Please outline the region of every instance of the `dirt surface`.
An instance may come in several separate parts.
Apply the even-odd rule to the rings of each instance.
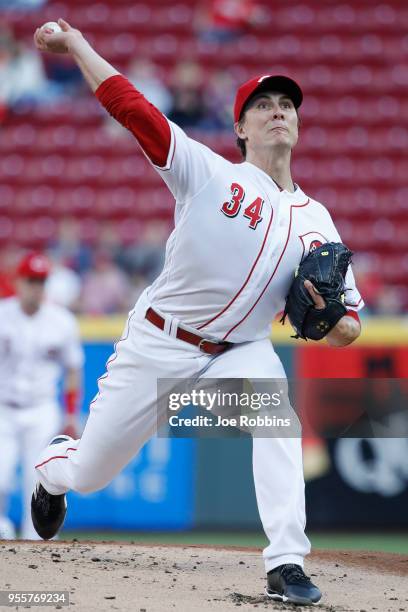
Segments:
[[[12,591],[70,590],[70,608],[59,608],[88,612],[102,612],[114,610],[138,612],[193,612],[244,610],[295,610],[299,612],[313,607],[283,605],[269,601],[263,594],[265,579],[261,552],[256,549],[213,546],[166,546],[110,542],[0,542],[0,588]],[[323,592],[322,603],[316,608],[330,612],[353,611],[408,612],[408,557],[383,553],[344,551],[316,551],[308,558],[306,570]],[[54,606],[32,608],[37,610],[58,609]],[[22,610],[28,607],[19,606],[12,608]]]

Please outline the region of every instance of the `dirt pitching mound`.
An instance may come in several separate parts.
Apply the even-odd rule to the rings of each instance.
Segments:
[[[263,594],[265,579],[261,551],[257,549],[213,546],[166,546],[109,542],[9,542],[0,542],[1,568],[0,588],[12,591],[70,590],[70,607],[77,612],[102,612],[116,610],[123,612],[168,612],[217,611],[266,609],[271,610],[306,610],[308,607],[298,607],[270,602]],[[323,591],[323,599],[317,609],[334,612],[349,611],[408,612],[408,558],[385,553],[316,551],[307,560],[306,571]],[[55,606],[35,609],[55,609]]]

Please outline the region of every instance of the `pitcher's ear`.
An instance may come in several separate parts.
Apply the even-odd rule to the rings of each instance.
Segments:
[[[236,135],[240,138],[244,138],[245,136],[245,130],[243,118],[241,118],[241,120],[235,123],[234,126],[234,130]]]

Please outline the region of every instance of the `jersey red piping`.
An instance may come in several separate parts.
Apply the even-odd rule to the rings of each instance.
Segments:
[[[268,236],[273,217],[273,208],[271,208],[271,214],[268,226],[259,252],[244,283],[240,289],[225,307],[211,319],[196,328],[199,330],[210,324],[223,314],[224,314],[239,296],[248,283],[251,277],[261,255],[265,245],[267,237]]]
[[[290,210],[290,221],[289,225],[287,238],[284,247],[276,265],[275,268],[262,291],[256,301],[244,317],[230,329],[227,333],[222,339],[223,341],[248,317],[262,297],[274,276],[279,266],[285,252],[288,244],[291,231],[292,221],[292,212],[293,208],[297,208],[304,207],[308,205],[311,199],[308,199],[304,204],[296,205],[291,205]]]
[[[54,456],[43,462],[35,466],[36,469],[41,467],[46,464],[50,461],[54,459],[68,459],[68,456]]]
[[[355,304],[344,301],[346,302],[344,302],[346,306],[350,306],[355,307],[359,306],[359,305],[362,301],[362,296],[356,304]]]
[[[46,464],[50,461],[54,459],[68,459],[69,457],[65,455],[63,456],[54,456],[37,465],[35,465],[35,468],[39,468]],[[67,451],[75,451],[78,449],[72,448],[68,448]]]
[[[117,348],[119,343],[127,339],[129,335],[130,331],[130,321],[135,313],[134,311],[130,316],[127,323],[127,327],[126,336],[119,339],[114,345],[114,353],[107,361],[105,365],[106,371],[103,375],[99,377],[97,382],[99,386],[99,382],[107,377],[109,373],[108,371],[108,367],[117,357]],[[97,400],[100,394],[99,390],[95,397],[90,403],[90,408],[93,403]]]

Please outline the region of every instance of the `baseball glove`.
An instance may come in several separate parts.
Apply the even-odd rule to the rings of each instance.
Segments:
[[[301,263],[295,273],[295,277],[290,288],[281,322],[284,324],[287,315],[296,333],[295,338],[320,340],[334,327],[341,317],[345,315],[347,311],[344,305],[345,281],[345,276],[351,260],[352,252],[342,243],[329,242],[319,247],[308,255]],[[310,280],[319,294],[323,297],[326,305],[324,309],[317,309],[312,298],[304,284],[304,280]]]

